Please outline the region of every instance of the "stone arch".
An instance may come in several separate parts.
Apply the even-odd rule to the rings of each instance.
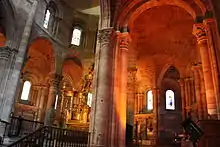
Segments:
[[[31,73],[26,73],[22,75],[22,80],[25,81],[29,81],[33,84],[31,85],[35,85],[39,83],[39,81],[40,77],[38,75]]]
[[[46,78],[49,73],[57,71],[56,70],[56,58],[54,50],[54,47],[50,40],[49,40],[45,38],[37,38],[31,42],[28,46],[27,56],[26,60],[24,64],[23,71],[22,69],[23,74],[28,73],[33,73],[34,75],[38,75],[39,79],[38,78],[39,82],[43,82]]]
[[[158,77],[157,82],[157,87],[159,87],[160,88],[162,81],[167,71],[172,67],[173,67],[178,71],[176,67],[172,64],[166,64],[161,71]]]
[[[205,14],[206,10],[205,6],[200,1],[196,0],[194,2],[196,3],[194,7],[194,4],[193,7],[188,4],[187,1],[179,0],[168,0],[170,1],[165,0],[161,0],[159,1],[155,0],[152,0],[148,1],[133,1],[129,3],[126,4],[128,5],[124,5],[124,7],[122,11],[118,17],[118,25],[120,25],[120,27],[126,26],[134,21],[140,14],[148,9],[158,6],[167,5],[174,5],[182,8],[188,12],[194,19],[195,20],[197,16],[202,16]]]
[[[166,71],[161,82],[160,91],[160,104],[158,108],[159,110],[159,121],[158,123],[160,124],[158,128],[159,134],[160,134],[158,138],[158,145],[165,145],[170,146],[173,142],[173,135],[177,132],[183,131],[182,130],[181,124],[182,120],[182,110],[181,91],[180,86],[178,82],[179,76],[179,72],[175,67],[171,65]],[[174,97],[167,97],[167,91],[172,91]]]
[[[62,73],[65,73],[66,76],[67,74],[70,80],[70,77],[73,84],[73,88],[78,88],[78,86],[80,82],[83,75],[83,71],[82,67],[81,67],[72,60],[72,58],[68,58],[64,60],[62,68]]]
[[[16,27],[17,23],[15,15],[15,9],[10,0],[3,0],[1,1],[0,2],[0,26],[2,26],[3,30],[2,34],[4,34],[5,39],[8,40],[10,40],[12,43],[14,43],[12,42],[16,40],[15,36],[16,38],[15,32],[16,34]]]
[[[64,86],[64,82],[65,82],[65,86],[69,89],[74,90],[72,89],[77,87],[76,86],[74,82],[74,81],[71,76],[63,71],[62,74],[63,75],[62,84],[60,85]]]

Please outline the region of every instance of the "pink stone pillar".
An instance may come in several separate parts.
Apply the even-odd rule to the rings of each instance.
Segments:
[[[185,84],[184,79],[180,79],[179,82],[181,90],[181,100],[182,106],[181,104],[182,108],[182,115],[183,121],[186,117],[186,110],[185,109],[186,105],[185,94],[185,89],[184,91],[185,87]]]
[[[94,83],[93,87],[94,89],[93,100],[91,110],[91,116],[90,129],[89,146],[92,147],[109,147],[111,143],[112,117],[111,119],[112,114],[113,96],[113,89],[114,91],[113,84],[113,46],[114,42],[113,40],[115,32],[113,28],[105,28],[98,31],[98,43],[96,51],[95,64],[95,70]]]
[[[220,77],[219,71],[220,69],[220,65],[216,64],[219,63],[220,63],[220,54],[219,56],[220,50],[220,40],[217,25],[216,19],[212,18],[208,18],[210,19],[205,19],[204,22],[206,29],[207,34],[209,51],[211,67],[212,71],[213,79],[214,88],[216,97],[217,106],[218,110],[217,108],[218,119],[220,119],[219,107],[220,103],[219,104],[220,100],[220,81],[219,77]]]
[[[208,117],[207,103],[206,96],[205,86],[204,82],[204,78],[203,74],[202,67],[201,63],[197,65],[198,67],[199,76],[201,88],[201,94],[200,92],[202,107],[203,112],[202,115],[202,119],[205,119],[205,121]]]
[[[127,88],[128,64],[128,51],[130,39],[129,33],[127,32],[123,32],[125,33],[121,33],[120,44],[119,43],[120,49],[120,59],[121,65],[120,82],[120,100],[119,121],[119,128],[120,132],[119,139],[118,137],[119,142],[118,146],[123,147],[125,146],[126,130],[126,121],[127,111],[126,113],[127,107]]]
[[[213,119],[216,119],[217,117],[217,107],[216,98],[215,94],[212,74],[211,67],[209,51],[208,52],[207,36],[205,28],[206,27],[202,24],[195,24],[193,29],[193,33],[197,39],[198,46],[200,51],[201,59],[202,63],[205,86],[206,95],[207,101],[207,107],[209,115],[211,115]]]
[[[201,120],[202,120],[203,111],[202,108],[202,104],[201,89],[201,85],[200,81],[198,68],[199,68],[197,64],[195,66],[194,64],[192,68],[194,77],[195,85],[195,89],[196,99],[198,114],[198,119]]]

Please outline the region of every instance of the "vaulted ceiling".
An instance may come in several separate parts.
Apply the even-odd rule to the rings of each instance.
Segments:
[[[138,51],[138,61],[139,75],[148,79],[149,83],[152,82],[152,74],[155,74],[157,79],[162,70],[167,64],[174,65],[180,71],[182,75],[187,75],[187,69],[192,63],[200,60],[195,40],[192,34],[192,30],[194,22],[192,17],[184,10],[180,7],[168,5],[165,5],[152,8],[145,11],[134,21],[134,25],[130,26],[132,41],[135,45],[134,49]]]

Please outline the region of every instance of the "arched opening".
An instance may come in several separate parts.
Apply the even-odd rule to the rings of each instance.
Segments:
[[[49,89],[49,87],[47,87],[47,78],[49,74],[49,73],[54,72],[56,64],[55,61],[56,61],[54,55],[54,49],[52,44],[48,39],[44,38],[36,38],[28,47],[28,51],[27,53],[25,63],[24,61],[20,82],[20,87],[21,87],[17,97],[17,102],[15,105],[15,110],[16,110],[14,114],[16,116],[21,116],[27,119],[36,119],[36,118],[40,119],[42,114],[43,114],[47,101]],[[30,90],[29,88],[28,99],[26,90],[24,91],[23,87],[29,87],[25,85],[30,85],[27,81],[31,81],[31,86]],[[42,113],[38,113],[38,110],[35,108],[40,108]],[[33,108],[27,111],[25,107],[28,107]],[[24,105],[28,105],[29,106],[24,106]]]
[[[48,39],[42,38],[37,38],[29,45],[28,52],[25,63],[24,62],[24,67],[22,71],[25,75],[26,72],[31,73],[39,77],[39,82],[43,82],[50,72],[56,71],[55,70],[55,63],[56,65],[55,58],[54,54],[55,56],[53,45]]]
[[[31,82],[27,81],[25,81],[23,85],[21,97],[22,102],[23,101],[28,101],[29,100],[29,96],[31,88]]]
[[[166,72],[163,78],[161,85],[161,89],[162,89],[160,97],[160,102],[161,102],[159,106],[159,125],[160,123],[159,130],[159,144],[169,144],[171,145],[173,140],[174,134],[177,133],[182,132],[182,125],[181,127],[182,119],[182,111],[181,94],[181,90],[178,81],[180,77],[178,70],[175,67],[171,66]]]
[[[128,22],[128,25],[132,42],[130,46],[134,47],[129,49],[129,56],[134,57],[134,55],[130,55],[130,50],[134,50],[136,58],[136,63],[137,71],[136,75],[138,84],[138,91],[135,99],[142,100],[142,94],[143,90],[152,88],[159,89],[157,93],[155,90],[156,99],[160,101],[153,106],[153,111],[148,115],[156,118],[158,127],[153,126],[153,130],[157,130],[154,138],[154,135],[150,136],[150,133],[144,131],[144,133],[148,135],[147,141],[150,138],[155,139],[157,144],[170,146],[173,142],[174,134],[182,131],[181,123],[182,121],[182,113],[180,89],[178,81],[180,74],[184,77],[186,76],[190,76],[189,68],[193,62],[200,61],[200,55],[197,50],[196,43],[192,34],[192,29],[194,22],[194,18],[186,11],[181,7],[171,4],[170,5],[163,3],[156,5],[150,5],[150,1],[148,6],[144,7],[137,13],[132,16]],[[142,124],[146,118],[149,119],[144,113],[133,116],[139,121],[138,123]],[[147,99],[144,105],[148,108],[148,101]],[[149,128],[148,123],[144,123],[145,126]],[[140,106],[141,104],[136,102],[136,105]],[[166,67],[167,65],[175,65],[173,66]],[[130,58],[129,61],[134,59]],[[154,3],[160,3],[159,1]],[[161,14],[165,14],[162,17]],[[130,65],[133,65],[131,61]],[[160,113],[157,116],[156,113]]]

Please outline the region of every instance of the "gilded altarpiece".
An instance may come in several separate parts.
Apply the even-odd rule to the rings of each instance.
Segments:
[[[89,105],[88,104],[88,94],[91,93],[91,88],[93,76],[93,72],[94,66],[93,64],[91,68],[89,68],[89,72],[83,77],[79,90],[74,89],[72,90],[66,90],[65,82],[61,90],[61,100],[60,107],[61,119],[65,121],[64,122],[65,127],[69,128],[88,129],[89,125],[89,117],[91,109]]]

